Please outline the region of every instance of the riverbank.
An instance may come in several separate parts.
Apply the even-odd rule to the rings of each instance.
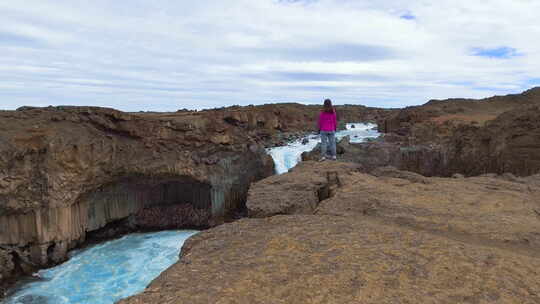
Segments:
[[[15,275],[21,269],[20,256],[44,268],[64,261],[68,251],[83,243],[89,231],[98,231],[109,224],[136,215],[140,224],[160,229],[179,228],[188,220],[201,219],[205,226],[221,228],[229,213],[241,209],[252,216],[265,213],[251,211],[245,206],[249,185],[254,182],[272,180],[277,185],[287,185],[283,189],[263,191],[259,200],[279,211],[273,215],[284,216],[303,209],[302,215],[315,216],[322,212],[331,232],[338,235],[340,225],[334,227],[332,223],[342,212],[327,214],[319,208],[323,201],[331,200],[338,193],[343,193],[347,212],[358,209],[360,213],[354,219],[372,221],[371,214],[380,214],[399,228],[388,228],[391,234],[406,234],[406,229],[419,230],[442,237],[439,242],[472,242],[471,253],[481,244],[530,253],[526,246],[536,246],[537,236],[526,228],[509,234],[514,224],[514,207],[528,201],[526,224],[536,228],[538,194],[534,178],[521,178],[538,171],[537,158],[540,152],[538,90],[531,90],[517,96],[494,98],[478,102],[454,100],[430,102],[424,106],[395,111],[370,112],[364,108],[353,115],[378,117],[379,129],[389,131],[382,140],[345,146],[342,159],[351,161],[344,166],[355,166],[353,171],[342,167],[325,169],[329,164],[312,165],[314,171],[306,175],[286,174],[265,179],[273,174],[273,164],[265,148],[305,134],[311,127],[303,107],[250,107],[196,112],[127,114],[110,109],[66,107],[22,109],[18,111],[0,112],[0,130],[3,140],[0,147],[0,244],[20,250],[21,254],[0,254],[6,261],[0,269],[3,278]],[[487,212],[490,216],[462,213],[444,204],[437,210],[423,210],[425,204],[435,205],[457,194],[443,190],[462,191],[472,181],[475,186],[462,194],[462,200]],[[485,227],[493,229],[499,240],[486,239],[471,231]],[[377,193],[364,202],[362,191],[372,191],[371,187],[385,189],[394,196]],[[292,224],[287,229],[303,231],[314,237],[306,244],[316,243],[317,233]],[[473,118],[493,105],[493,116],[479,122]],[[452,232],[436,230],[447,225],[449,220],[455,220]],[[485,174],[480,180],[459,180],[465,176]],[[346,192],[340,192],[351,176],[356,178]],[[390,169],[376,169],[388,165],[422,174]],[[486,207],[484,196],[500,204]],[[426,176],[452,176],[456,179],[431,179]],[[240,231],[241,224],[234,223],[223,225]],[[481,227],[461,226],[469,222],[479,222]],[[485,218],[491,218],[497,227],[484,224]],[[442,252],[453,259],[460,259],[453,252]],[[174,217],[179,207],[186,216]],[[497,275],[513,275],[499,268]],[[382,228],[365,226],[367,230],[375,232]],[[365,246],[369,243],[351,242],[352,246]],[[311,224],[312,219],[299,218],[300,222]],[[350,237],[368,237],[352,231]],[[302,242],[283,246],[309,246]],[[403,201],[402,197],[414,197],[416,201]],[[504,245],[504,237],[510,238],[512,244]],[[265,248],[273,246],[271,242],[253,246],[261,245]],[[200,251],[205,252],[207,248],[202,241]],[[503,252],[501,258],[505,264],[508,257]],[[264,237],[254,232],[253,240]],[[302,178],[315,184],[301,184]],[[263,251],[265,259],[270,260],[272,256]],[[457,270],[451,270],[448,275],[458,275]],[[407,249],[407,243],[394,250]],[[530,271],[519,264],[519,271]],[[475,275],[486,270],[480,267]],[[399,192],[400,187],[411,192]],[[288,254],[288,249],[276,254]],[[534,291],[535,284],[526,287]],[[262,277],[264,284],[272,284]],[[408,267],[404,263],[395,267]]]
[[[305,135],[283,145],[267,149],[267,151],[274,161],[276,174],[282,174],[288,171],[298,164],[303,159],[303,155],[307,153],[315,155],[320,155],[319,149],[315,149],[320,145],[320,138],[318,134],[313,133]],[[370,139],[374,139],[380,136],[381,134],[377,132],[377,129],[376,125],[368,122],[349,122],[343,124],[343,129],[338,130],[336,133],[336,140],[339,141],[347,137],[347,142],[360,143]]]
[[[308,162],[300,164],[289,173],[273,176],[256,183],[251,187],[247,205],[251,218],[220,226],[203,232],[187,241],[180,260],[155,280],[143,293],[119,302],[123,304],[164,303],[388,303],[397,302],[430,303],[538,303],[540,299],[540,238],[538,234],[540,221],[534,210],[540,211],[540,175],[510,180],[505,176],[487,176],[468,178],[432,178],[390,168],[381,168],[369,174],[361,173],[357,164],[338,162]]]
[[[69,106],[38,108],[23,107],[16,111],[0,111],[0,203],[0,244],[8,250],[0,249],[0,282],[4,285],[23,275],[29,275],[38,269],[50,267],[66,261],[69,252],[84,245],[87,238],[100,234],[102,239],[132,231],[155,229],[159,230],[192,227],[211,227],[245,215],[245,201],[249,185],[253,182],[273,174],[273,163],[264,148],[299,137],[312,129],[310,124],[319,108],[294,104],[233,108],[195,112],[159,113],[126,113],[106,108]],[[372,120],[387,112],[359,106],[345,106],[344,117],[368,117]]]
[[[73,252],[84,252],[96,246],[104,245],[121,240],[126,235],[135,232],[141,233],[141,227],[137,227],[136,215],[123,220],[111,223],[105,227],[87,234],[87,240],[75,250]],[[41,282],[42,279],[46,278],[48,273],[52,273],[47,280],[54,280],[54,269],[73,269],[74,266],[69,266],[78,262],[71,259],[62,264],[49,270],[35,272],[40,274],[41,280],[34,277],[23,278],[24,284],[18,284],[21,290],[17,291],[15,295],[11,296],[8,304],[16,300],[13,299],[20,299],[32,297],[42,297],[44,300],[53,296],[50,292],[46,292],[35,286],[47,286],[40,288],[45,288],[51,290],[55,290],[60,287]],[[345,130],[338,132],[337,137],[340,138],[347,135],[356,134],[359,136],[374,137],[379,134],[371,130],[375,127],[371,124],[355,123],[345,125]],[[278,138],[289,140],[296,142],[304,150],[292,149],[290,152],[295,155],[292,157],[299,161],[302,150],[310,151],[314,145],[304,144],[301,142],[309,138],[301,132],[292,133],[284,134]],[[247,209],[237,210],[236,214],[226,218],[224,222],[232,222],[247,216]],[[286,164],[280,164],[280,160],[274,158],[276,169]],[[10,282],[11,293],[16,290],[13,285],[14,282]],[[182,217],[194,218],[197,217],[190,213]],[[288,164],[288,170],[295,166],[297,162]],[[67,272],[62,275],[76,276],[78,274]],[[144,228],[145,233],[152,230],[164,230],[162,229],[152,229]],[[311,138],[316,145],[320,139],[317,138]],[[173,213],[181,215],[176,209]],[[167,227],[163,223],[158,226]],[[282,148],[291,147],[290,144]],[[272,148],[268,150],[272,155]],[[181,222],[187,224],[186,219]],[[72,301],[79,301],[80,297]],[[198,226],[197,228],[210,228]],[[192,221],[193,223],[201,221]]]

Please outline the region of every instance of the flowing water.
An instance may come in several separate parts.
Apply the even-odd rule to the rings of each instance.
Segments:
[[[154,233],[139,233],[131,234],[115,240],[73,252],[71,258],[65,263],[50,269],[42,270],[36,274],[40,279],[24,285],[2,303],[11,304],[58,304],[62,303],[77,304],[109,304],[132,295],[142,292],[150,282],[171,265],[178,261],[180,250],[185,240],[198,231],[166,231]]]
[[[311,135],[295,141],[285,146],[271,148],[267,150],[274,160],[276,172],[278,174],[282,174],[287,172],[301,161],[301,153],[312,151],[320,141],[320,137],[317,135]],[[335,134],[338,141],[344,137],[349,135],[351,143],[360,143],[364,141],[368,138],[377,138],[380,134],[374,129],[377,125],[368,123],[348,123],[345,130],[339,131]],[[306,137],[307,139],[307,143],[303,144],[302,143]]]
[[[9,304],[109,304],[143,291],[150,282],[178,260],[181,248],[185,240],[198,231],[166,231],[154,233],[141,233],[131,234],[118,239],[84,249],[72,252],[69,260],[65,263],[50,269],[42,270],[37,273],[35,281],[23,284],[2,303]],[[277,174],[283,174],[298,164],[301,159],[301,153],[313,150],[320,141],[319,135],[312,135],[307,137],[307,144],[302,144],[303,138],[282,147],[271,148],[267,151],[274,158]],[[360,123],[348,123],[345,130],[337,132],[336,136],[338,140],[350,135],[350,143],[356,143],[362,142],[367,138],[374,138],[379,136],[378,132],[373,129],[376,125]]]

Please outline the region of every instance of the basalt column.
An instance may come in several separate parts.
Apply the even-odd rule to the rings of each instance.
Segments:
[[[87,239],[89,234],[103,236],[138,230],[149,230],[210,227],[223,222],[229,215],[245,205],[246,194],[251,182],[272,175],[273,162],[264,150],[263,145],[239,126],[232,126],[221,120],[215,120],[215,112],[154,114],[130,114],[109,109],[85,107],[51,107],[47,108],[24,108],[17,111],[0,111],[0,281],[37,268],[54,265],[66,259],[69,250],[78,246]]]

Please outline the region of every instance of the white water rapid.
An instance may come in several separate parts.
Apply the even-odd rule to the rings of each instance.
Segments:
[[[42,270],[37,273],[40,279],[33,282],[24,284],[2,303],[11,304],[111,304],[119,300],[142,292],[151,281],[178,260],[180,250],[185,240],[197,232],[183,230],[185,231],[166,231],[154,233],[137,233],[128,235],[118,239],[73,252],[71,258],[65,263],[50,269]]]
[[[178,260],[180,250],[185,240],[197,231],[166,231],[154,233],[138,233],[125,236],[121,238],[73,252],[70,259],[65,263],[53,268],[39,271],[36,275],[40,279],[20,285],[3,303],[12,304],[111,304],[119,300],[141,292],[145,289],[148,284],[162,272]],[[313,150],[320,141],[319,135],[309,135],[307,139],[307,144],[302,144],[302,138],[285,146],[268,149],[268,153],[274,158],[277,174],[283,174],[298,164],[302,153]],[[376,125],[361,123],[348,123],[345,130],[337,132],[336,136],[338,140],[348,135],[352,144],[362,142],[366,139],[378,137],[379,133],[373,129]]]
[[[267,150],[268,154],[272,156],[275,164],[276,174],[282,174],[287,172],[292,168],[296,166],[301,160],[301,153],[312,151],[320,141],[320,137],[317,135],[310,135],[306,137],[308,139],[307,144],[302,144],[303,138],[295,141],[285,146],[270,148]],[[350,143],[360,143],[364,141],[368,138],[377,138],[380,134],[374,129],[377,125],[369,123],[348,123],[346,126],[346,130],[339,131],[335,134],[338,141],[346,136],[350,136]]]

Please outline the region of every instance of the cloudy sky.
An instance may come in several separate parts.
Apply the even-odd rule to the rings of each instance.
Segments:
[[[459,0],[391,0],[379,1],[357,0],[196,0],[131,0],[127,1],[105,0],[0,0],[0,109],[14,109],[20,106],[77,105],[106,106],[128,111],[150,110],[173,111],[182,108],[201,109],[237,104],[241,105],[280,102],[320,103],[327,96],[339,104],[350,103],[384,107],[398,107],[421,104],[433,98],[466,97],[477,98],[518,92],[540,84],[540,0],[489,0],[481,1]]]

